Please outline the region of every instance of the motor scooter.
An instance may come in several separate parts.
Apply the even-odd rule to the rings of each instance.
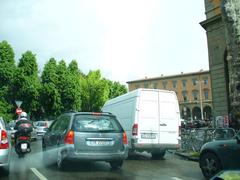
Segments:
[[[30,125],[28,124],[21,124],[21,126],[15,134],[15,150],[19,157],[20,158],[24,157],[26,153],[30,153],[31,151],[30,143],[31,141],[31,134],[32,128],[30,123]]]

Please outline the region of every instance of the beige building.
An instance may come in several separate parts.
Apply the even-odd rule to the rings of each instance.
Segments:
[[[210,71],[202,71],[190,73],[182,73],[177,75],[163,76],[152,78],[148,78],[131,81],[127,82],[129,90],[130,91],[140,88],[165,89],[175,91],[177,95],[180,107],[181,115],[183,119],[193,120],[198,119],[203,119],[210,120],[212,117],[212,99],[211,84]]]

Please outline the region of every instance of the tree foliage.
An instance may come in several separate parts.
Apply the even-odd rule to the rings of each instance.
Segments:
[[[127,89],[125,85],[121,85],[119,82],[115,82],[105,79],[108,85],[109,92],[108,97],[108,99],[111,99],[121,95],[127,93]]]
[[[13,92],[11,91],[13,87],[13,80],[15,76],[16,66],[15,67],[14,56],[14,52],[12,48],[7,42],[8,41],[3,41],[1,42],[0,43],[0,90],[0,116],[4,117],[5,118],[12,118],[13,115],[12,114],[13,108],[12,103],[14,100],[12,96]]]
[[[108,92],[109,94],[108,86],[106,80],[102,79],[101,75],[100,70],[95,70],[97,71],[90,71],[86,77],[84,78],[82,78],[82,110],[85,111],[100,111],[103,105],[108,98]]]
[[[35,55],[30,51],[28,51],[23,54],[19,61],[17,72],[17,76],[15,79],[15,86],[16,94],[15,99],[22,100],[23,102],[22,106],[24,110],[33,116],[33,117],[38,115],[40,111],[40,103],[39,101],[41,84],[38,75],[38,67]]]
[[[50,117],[59,115],[64,111],[72,110],[79,111],[100,111],[106,100],[116,97],[127,92],[126,87],[118,82],[113,82],[109,80],[102,78],[100,70],[90,71],[86,76],[79,68],[76,60],[71,61],[67,67],[65,60],[58,62],[52,57],[44,66],[41,76],[38,71],[37,56],[30,51],[23,53],[17,65],[14,59],[14,51],[7,41],[1,41],[0,46],[0,116],[6,119],[10,120],[16,116],[15,111],[16,106],[15,104],[15,100],[19,100],[23,101],[21,108],[29,114],[30,114],[32,118],[37,119],[41,116]]]
[[[42,82],[41,97],[41,103],[44,115],[45,116],[56,116],[60,114],[61,112],[61,97],[57,87],[58,78],[57,71],[57,63],[55,59],[53,58],[51,58],[45,65],[43,70],[41,78]]]

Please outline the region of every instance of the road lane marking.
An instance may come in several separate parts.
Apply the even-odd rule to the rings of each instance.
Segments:
[[[30,168],[35,175],[41,180],[47,180],[47,178],[40,173],[36,168]]]
[[[183,180],[183,179],[176,177],[172,177],[173,180]]]

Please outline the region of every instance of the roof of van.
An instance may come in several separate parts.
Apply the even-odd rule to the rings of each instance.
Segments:
[[[127,98],[130,98],[128,99],[133,98],[139,96],[141,91],[146,91],[161,92],[167,92],[175,94],[175,92],[173,91],[168,90],[156,89],[138,88],[140,89],[138,89],[134,90],[127,93],[119,96],[115,98],[108,100],[104,105],[104,106],[110,104],[112,104],[119,101],[124,100]]]

